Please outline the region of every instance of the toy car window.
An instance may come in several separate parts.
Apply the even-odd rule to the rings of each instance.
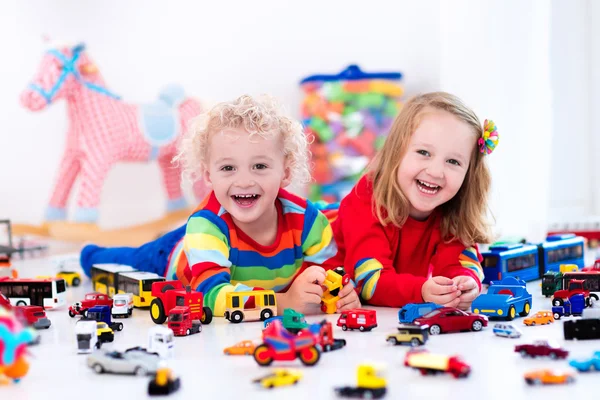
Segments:
[[[85,299],[88,300],[93,300],[95,299],[95,295],[89,294],[85,296]]]
[[[424,318],[430,318],[435,316],[441,313],[440,312],[439,310],[435,310],[431,312],[425,315],[424,314]]]

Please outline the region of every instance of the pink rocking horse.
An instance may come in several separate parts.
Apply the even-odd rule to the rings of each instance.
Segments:
[[[188,208],[182,192],[180,168],[171,163],[181,134],[185,132],[189,120],[201,112],[201,104],[190,98],[185,98],[182,89],[174,86],[163,90],[155,103],[144,105],[129,104],[107,89],[103,79],[85,51],[83,44],[77,46],[52,49],[45,54],[37,74],[21,96],[22,105],[33,111],[39,111],[56,100],[65,99],[68,107],[69,124],[66,143],[57,178],[46,214],[46,221],[66,220],[66,203],[75,180],[79,175],[81,182],[75,217],[76,222],[93,223],[97,221],[101,190],[112,165],[120,161],[148,162],[154,160],[158,161],[168,196],[167,211],[173,213]],[[194,189],[198,198],[205,194],[205,186],[197,184]]]

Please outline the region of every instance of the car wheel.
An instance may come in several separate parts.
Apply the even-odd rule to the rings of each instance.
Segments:
[[[516,310],[514,306],[512,305],[511,305],[508,311],[507,316],[507,320],[512,321],[516,316]]]
[[[342,329],[343,331],[347,331],[347,329],[348,329],[346,325],[342,325]]]
[[[80,279],[78,278],[73,278],[72,282],[72,286],[74,287],[78,287],[80,283]]]
[[[93,367],[94,371],[99,374],[102,374],[104,372],[104,368],[99,364],[95,364]]]
[[[569,384],[574,382],[575,379],[573,378],[575,377],[570,376],[566,377],[566,378],[565,382]]]
[[[553,352],[552,351],[549,355],[549,356],[552,360],[556,360],[558,357],[557,353]]]
[[[399,344],[398,343],[398,340],[394,337],[390,337],[387,341],[392,344],[395,345]]]
[[[519,352],[522,357],[524,358],[528,356],[529,355],[527,351],[523,349],[524,350],[520,350],[520,352]]]
[[[231,322],[236,323],[241,323],[243,320],[243,314],[239,311],[235,311],[231,316]]]
[[[526,302],[525,302],[523,310],[519,315],[523,317],[529,315],[530,309],[530,305],[528,301]]]
[[[139,366],[135,369],[135,371],[134,372],[136,376],[146,376],[147,374],[147,372],[146,368]]]
[[[186,336],[189,336],[190,334],[190,329],[187,329],[186,332]]]
[[[359,329],[362,333],[365,329],[364,326],[360,326]]]
[[[439,325],[432,325],[429,329],[430,334],[433,335],[437,335],[441,333],[441,329]]]
[[[541,385],[542,383],[541,379],[539,378],[537,378],[533,380],[533,384],[536,385]]]
[[[561,298],[556,298],[552,300],[552,305],[555,306],[563,306],[564,302],[565,301]]]
[[[482,329],[483,325],[481,321],[479,320],[474,320],[472,324],[472,330],[475,331],[480,331]],[[513,309],[514,311],[514,308]]]
[[[421,344],[419,340],[420,339],[415,338],[411,339],[411,343],[410,341],[412,347],[417,347]]]

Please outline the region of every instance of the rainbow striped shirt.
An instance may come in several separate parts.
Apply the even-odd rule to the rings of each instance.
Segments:
[[[185,235],[174,248],[171,254],[166,274],[167,279],[178,279],[196,290],[204,293],[204,304],[210,307],[215,316],[224,316],[226,293],[233,291],[244,291],[256,289],[270,289],[279,292],[287,288],[294,279],[304,262],[322,264],[337,253],[337,247],[333,238],[331,225],[326,217],[312,202],[280,189],[276,203],[278,215],[278,230],[274,245],[262,246],[236,227],[230,215],[220,204],[213,192],[208,196],[188,220]]]

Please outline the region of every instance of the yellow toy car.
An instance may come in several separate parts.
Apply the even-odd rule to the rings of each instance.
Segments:
[[[233,346],[228,347],[223,350],[224,354],[229,355],[253,355],[256,346],[252,341],[246,340],[238,343]]]
[[[568,372],[559,372],[546,369],[529,372],[523,375],[526,382],[530,385],[551,384],[566,384],[574,382],[575,379],[573,374]]]
[[[74,287],[78,287],[80,285],[81,281],[81,274],[77,272],[73,271],[61,271],[56,274],[57,279],[58,278],[63,278],[68,286]]]
[[[102,343],[109,342],[113,342],[114,340],[114,331],[104,322],[97,322],[97,334],[98,340]]]
[[[538,311],[536,314],[523,320],[524,324],[528,326],[541,325],[549,324],[554,322],[553,312],[549,311]]]
[[[271,389],[275,387],[291,385],[296,384],[303,377],[303,373],[299,370],[280,368],[276,368],[278,369],[274,369],[272,373],[264,377],[253,380],[253,383],[257,383],[266,388]]]

